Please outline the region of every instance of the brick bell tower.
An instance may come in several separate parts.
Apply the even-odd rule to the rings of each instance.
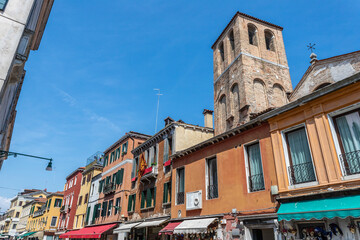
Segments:
[[[253,17],[243,13],[237,12],[212,46],[213,51],[214,77],[214,89],[215,135],[220,134],[241,124],[245,123],[258,114],[264,111],[284,105],[288,102],[287,95],[292,91],[292,87],[286,55],[282,34],[283,28],[268,22]]]

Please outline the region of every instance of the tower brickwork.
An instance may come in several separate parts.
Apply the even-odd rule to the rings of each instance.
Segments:
[[[215,134],[220,134],[239,125],[247,122],[253,117],[266,110],[282,106],[288,102],[287,96],[292,90],[292,86],[289,71],[282,34],[282,27],[270,23],[239,12],[238,11],[212,46],[213,51],[214,73],[214,106]]]

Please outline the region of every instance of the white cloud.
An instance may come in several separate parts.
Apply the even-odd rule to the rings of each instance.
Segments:
[[[11,198],[7,198],[0,196],[0,211],[1,213],[6,211],[10,206],[10,202]]]

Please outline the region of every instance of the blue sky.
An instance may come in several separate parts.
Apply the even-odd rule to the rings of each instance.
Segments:
[[[359,50],[360,1],[354,1],[227,1],[198,0],[194,1],[174,0],[114,1],[76,0],[55,0],[54,5],[39,50],[32,52],[26,65],[27,72],[17,108],[18,112],[10,150],[20,152],[54,158],[54,171],[45,173],[46,161],[20,157],[6,159],[0,173],[0,211],[7,207],[8,201],[18,191],[1,188],[6,187],[15,189],[34,188],[46,188],[50,191],[62,190],[67,175],[77,167],[84,166],[87,158],[98,150],[103,151],[126,132],[131,130],[149,134],[154,133],[157,98],[153,89],[160,88],[162,93],[160,104],[158,129],[162,128],[164,118],[170,116],[176,120],[181,119],[189,123],[203,125],[202,109],[206,108],[213,109],[213,68],[211,46],[237,10],[284,27],[283,33],[292,81],[295,86],[309,65],[309,52],[305,46],[310,42],[316,43],[316,52],[319,59]]]

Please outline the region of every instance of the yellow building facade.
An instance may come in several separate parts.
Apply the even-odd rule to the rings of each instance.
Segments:
[[[56,192],[51,194],[47,197],[45,201],[40,201],[38,200],[34,202],[31,208],[26,228],[27,232],[35,232],[34,234],[28,237],[36,237],[39,239],[52,239],[55,233],[59,221],[60,209],[62,204],[63,198],[63,192]]]
[[[90,163],[86,166],[84,171],[82,174],[82,178],[80,191],[79,196],[77,203],[76,215],[75,216],[73,229],[78,229],[83,228],[86,224],[88,220],[86,215],[89,215],[88,210],[88,202],[90,194],[91,183],[91,179],[97,175],[102,173],[102,169],[103,167],[99,159],[95,159],[94,161],[90,161]]]

